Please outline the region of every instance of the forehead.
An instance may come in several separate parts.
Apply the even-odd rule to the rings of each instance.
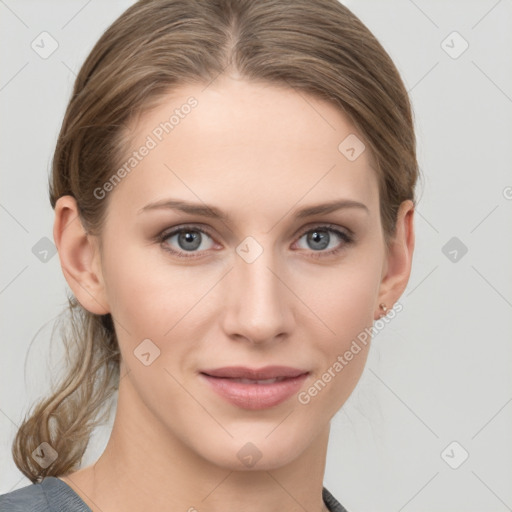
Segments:
[[[180,86],[162,100],[159,105],[143,115],[132,125],[130,150],[122,164],[127,172],[113,192],[112,202],[121,202],[126,214],[133,214],[147,203],[171,196],[193,201],[236,207],[247,210],[280,213],[276,206],[289,207],[299,201],[309,203],[349,197],[369,204],[378,200],[377,180],[368,149],[362,151],[362,137],[336,106],[295,89],[223,77],[210,84]],[[347,158],[346,145],[355,147],[357,159]]]

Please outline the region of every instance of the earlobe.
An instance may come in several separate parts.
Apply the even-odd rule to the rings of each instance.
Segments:
[[[83,226],[79,216],[75,198],[69,195],[58,198],[55,207],[55,218],[53,232],[54,241],[57,248],[62,269],[67,282],[78,301],[85,309],[94,314],[102,315],[110,312],[106,298],[99,257],[99,253],[95,237],[87,233]]]
[[[390,310],[404,292],[410,277],[415,240],[414,225],[414,203],[410,200],[405,200],[401,205],[397,214],[396,231],[389,248],[385,265],[385,274],[382,279],[377,300],[377,304],[384,304]],[[381,316],[377,310],[376,315],[376,320]]]

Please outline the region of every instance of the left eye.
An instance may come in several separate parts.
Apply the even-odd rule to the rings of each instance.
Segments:
[[[340,250],[339,242],[333,246],[329,247],[330,244],[333,240],[332,234],[334,233],[335,237],[339,240],[346,244],[351,243],[351,238],[348,234],[328,226],[318,226],[307,231],[300,237],[299,241],[306,236],[306,242],[311,245],[305,249],[312,248],[314,252],[323,251],[324,254],[332,254]],[[325,249],[330,249],[332,250],[322,251]]]
[[[159,236],[159,240],[162,244],[164,249],[178,257],[193,258],[201,256],[201,249],[206,250],[211,249],[214,243],[212,238],[205,230],[192,226],[190,227],[183,227],[163,234]],[[319,257],[332,255],[342,250],[344,246],[350,244],[352,240],[351,236],[343,231],[330,226],[317,226],[303,232],[298,241],[299,243],[304,237],[310,246],[304,249],[310,249],[313,257]],[[174,237],[178,246],[178,250],[171,248]],[[338,243],[331,246],[333,240],[332,234],[338,239]],[[204,243],[207,240],[209,240],[205,248]],[[299,247],[301,250],[305,247]]]

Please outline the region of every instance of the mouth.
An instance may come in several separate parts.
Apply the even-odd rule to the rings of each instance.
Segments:
[[[244,379],[254,381],[263,381],[267,380],[293,378],[306,373],[310,373],[306,370],[284,366],[269,366],[259,369],[255,369],[239,366],[234,366],[200,371],[202,373],[212,377],[236,379]]]
[[[280,366],[270,366],[260,369],[253,369],[245,367],[227,367],[200,371],[200,377],[209,384],[210,388],[233,405],[245,409],[259,410],[276,406],[284,402],[297,393],[310,372],[302,369]]]
[[[238,378],[230,378],[231,381],[246,384],[257,384],[261,385],[272,384],[276,382],[279,382],[287,379],[287,377],[275,377],[277,378],[263,379]],[[223,378],[221,377],[212,377],[215,378]]]

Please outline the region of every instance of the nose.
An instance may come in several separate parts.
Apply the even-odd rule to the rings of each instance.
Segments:
[[[291,334],[294,323],[293,304],[293,294],[289,289],[286,282],[289,277],[284,269],[284,265],[279,263],[272,250],[266,249],[252,261],[243,252],[235,253],[234,266],[225,283],[225,305],[223,319],[225,334],[234,339],[243,339],[258,345],[273,343],[286,338]]]

